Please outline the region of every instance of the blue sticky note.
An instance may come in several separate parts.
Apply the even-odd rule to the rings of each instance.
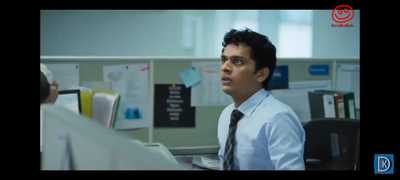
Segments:
[[[184,83],[186,87],[186,88],[197,85],[201,80],[201,76],[199,72],[196,68],[192,67],[190,68],[188,68],[183,71],[179,72],[179,75],[181,79]]]
[[[142,117],[141,113],[139,109],[135,107],[128,107],[125,112],[125,119],[130,120],[141,119]]]
[[[328,76],[329,74],[329,65],[327,64],[316,64],[314,65],[310,65],[309,70],[310,75],[317,76]]]

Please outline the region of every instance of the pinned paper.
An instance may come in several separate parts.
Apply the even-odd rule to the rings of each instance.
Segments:
[[[59,86],[59,90],[77,89],[79,86],[79,64],[46,64],[47,68],[51,71],[52,75],[52,79],[58,82]]]
[[[233,102],[231,96],[227,95],[222,89],[221,77],[220,72],[221,63],[216,61],[214,62],[193,62],[192,65],[194,67],[200,72],[201,78],[201,83],[194,87],[192,87],[191,98],[191,106],[224,106],[228,105]]]
[[[361,108],[360,107],[360,65],[358,64],[337,64],[336,73],[336,90],[347,91],[354,92],[355,98],[355,104],[357,109]]]
[[[309,105],[308,94],[309,91],[320,90],[332,90],[332,82],[329,80],[319,80],[317,81],[307,81],[289,82],[289,89],[272,90],[271,93],[275,98],[288,105],[289,105],[299,118],[301,122],[306,123],[310,121],[311,117]]]
[[[192,68],[187,68],[186,70],[179,72],[180,77],[181,79],[184,83],[186,88],[199,84],[201,80],[201,76],[199,72],[195,67],[190,67]]]
[[[117,115],[117,119],[115,123],[115,129],[131,129],[151,127],[153,121],[148,117],[149,111],[149,68],[149,64],[145,63],[134,63],[136,64],[114,65],[109,65],[103,66],[103,78],[105,82],[111,82],[111,87],[114,92],[120,94],[121,99],[119,103]]]

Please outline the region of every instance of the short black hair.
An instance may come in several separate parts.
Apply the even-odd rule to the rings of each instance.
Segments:
[[[264,89],[268,90],[268,83],[271,78],[273,73],[276,66],[276,49],[274,45],[270,41],[267,36],[257,33],[247,28],[243,30],[232,29],[224,35],[224,39],[222,45],[223,47],[222,52],[227,45],[232,44],[239,45],[239,43],[243,43],[250,47],[251,51],[251,58],[254,59],[256,67],[255,66],[256,71],[266,67],[268,68],[270,72],[266,80],[262,82]]]
[[[42,71],[40,71],[40,104],[44,103],[45,101],[48,97],[50,93],[50,85],[47,78],[46,77]]]

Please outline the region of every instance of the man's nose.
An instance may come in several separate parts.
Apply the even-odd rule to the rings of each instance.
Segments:
[[[231,71],[231,67],[228,59],[227,61],[223,62],[221,66],[221,71],[224,72],[230,72]]]

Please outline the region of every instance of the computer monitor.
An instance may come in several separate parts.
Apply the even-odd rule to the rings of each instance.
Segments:
[[[69,109],[78,114],[81,114],[81,103],[80,90],[78,89],[73,89],[69,90],[63,90],[59,91],[59,93],[57,99],[55,103],[56,104],[63,106]]]
[[[85,117],[76,114],[63,107],[56,105],[46,104],[42,106],[43,114],[43,147],[41,169],[44,170],[185,170],[177,161],[164,153],[148,147],[139,141],[133,140],[120,132],[104,127],[100,124],[93,121],[88,121]]]

